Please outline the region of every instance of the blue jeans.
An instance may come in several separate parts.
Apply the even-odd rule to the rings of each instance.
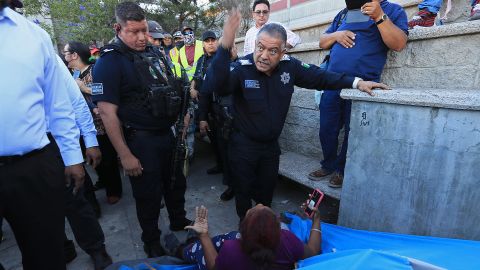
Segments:
[[[348,139],[350,127],[351,101],[342,99],[340,96],[340,91],[327,90],[321,95],[320,110],[320,126],[319,135],[324,159],[321,163],[323,169],[331,172],[335,171],[343,175],[346,161],[346,156],[348,144]],[[345,131],[344,140],[341,147],[340,153],[337,154],[338,146],[338,137],[343,126]]]
[[[419,9],[424,9],[425,7],[429,11],[436,14],[438,13],[440,9],[443,2],[443,0],[424,0],[423,2],[419,4]],[[472,8],[474,7],[477,1],[478,0],[471,0],[471,4]]]
[[[439,12],[443,2],[443,0],[423,0],[423,2],[419,4],[419,9],[425,9],[425,8],[429,11],[436,14]]]

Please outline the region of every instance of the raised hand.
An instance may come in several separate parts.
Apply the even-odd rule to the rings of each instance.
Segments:
[[[201,207],[196,207],[196,216],[194,224],[191,226],[186,226],[185,229],[191,229],[198,233],[200,235],[204,234],[208,234],[208,209],[202,205]]]
[[[239,28],[242,19],[240,11],[236,9],[232,9],[228,17],[225,22],[223,29],[223,36],[221,42],[222,47],[227,48],[232,48],[234,45],[235,37],[236,33]]]

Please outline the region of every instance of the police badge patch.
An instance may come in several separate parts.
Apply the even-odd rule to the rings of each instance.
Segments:
[[[245,88],[260,88],[260,85],[258,80],[245,80]]]
[[[310,68],[310,65],[303,62],[302,63],[301,65],[305,68],[307,69]]]
[[[92,94],[93,95],[102,95],[103,93],[103,84],[101,83],[92,83],[88,86],[91,88]]]
[[[290,81],[290,74],[285,72],[281,75],[281,81],[284,85],[289,83]]]

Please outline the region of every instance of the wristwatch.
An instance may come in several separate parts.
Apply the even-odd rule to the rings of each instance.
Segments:
[[[376,25],[379,25],[385,21],[389,19],[390,18],[386,15],[388,14],[384,14],[380,17],[382,18],[376,22],[375,21]]]

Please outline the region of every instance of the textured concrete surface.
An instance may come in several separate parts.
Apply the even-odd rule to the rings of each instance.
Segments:
[[[346,170],[342,193],[339,224],[345,226],[361,229],[423,235],[480,240],[480,213],[477,208],[480,203],[480,194],[477,188],[480,183],[480,111],[445,109],[360,101],[353,101],[351,129]]]
[[[350,89],[342,90],[341,97],[345,99],[357,100],[374,102],[398,104],[417,106],[427,107],[444,108],[464,110],[473,110],[480,111],[480,89],[476,90],[437,89],[396,89],[389,90],[374,90],[375,96],[371,96],[356,89]]]
[[[341,195],[341,188],[332,188],[328,186],[328,182],[330,178],[330,176],[323,177],[320,181],[313,181],[308,178],[308,173],[320,169],[320,163],[318,159],[310,158],[306,156],[292,152],[288,152],[284,151],[280,158],[280,167],[279,174],[284,176],[307,187],[312,188],[320,189],[323,193],[331,197],[339,200]]]
[[[193,219],[195,206],[204,205],[209,209],[209,222],[211,235],[214,235],[238,229],[238,218],[235,211],[234,201],[223,202],[218,199],[224,188],[221,182],[221,175],[209,176],[204,171],[214,165],[209,146],[205,143],[201,143],[194,163],[190,170],[191,174],[188,180],[188,189],[186,195],[186,209],[189,217]],[[140,238],[140,228],[137,220],[135,206],[131,193],[131,189],[128,179],[124,177],[124,195],[121,201],[115,205],[107,205],[103,189],[96,193],[102,209],[102,216],[99,220],[106,237],[106,247],[115,262],[127,260],[141,259],[147,257],[143,251],[143,244]],[[302,202],[307,198],[309,190],[291,181],[280,180],[274,196],[272,207],[277,212],[298,210]],[[21,270],[21,257],[12,232],[7,223],[3,227],[5,239],[0,245],[0,261],[7,270]],[[77,246],[78,257],[66,267],[70,270],[93,270],[89,256]],[[163,218],[167,215],[166,210],[162,209],[161,214],[160,225],[164,233],[169,232]],[[186,233],[176,233],[179,239],[185,239]],[[74,238],[67,224],[67,235],[72,239]]]

